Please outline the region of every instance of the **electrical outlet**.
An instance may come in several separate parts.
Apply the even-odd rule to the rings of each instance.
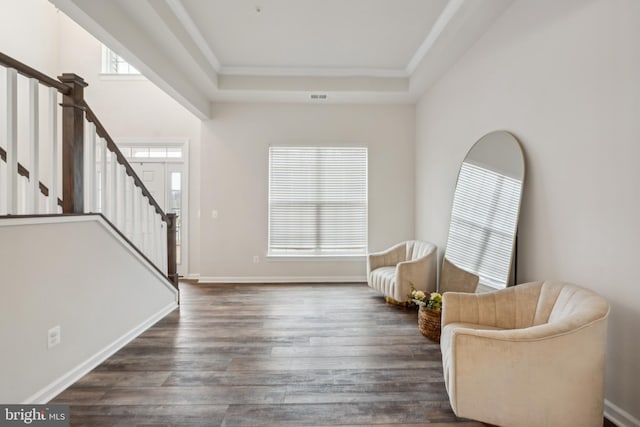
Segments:
[[[254,264],[258,264],[260,261],[260,259],[258,255],[254,255],[253,258],[253,262]]]
[[[211,214],[212,219],[217,219],[219,215],[218,210],[213,210]]]
[[[47,335],[48,349],[50,349],[55,346],[61,343],[61,328],[59,325],[49,329]]]

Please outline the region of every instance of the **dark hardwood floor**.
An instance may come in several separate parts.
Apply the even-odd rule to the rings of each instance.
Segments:
[[[484,424],[457,418],[450,408],[443,381],[439,347],[418,332],[416,312],[389,305],[365,285],[230,285],[198,285],[181,283],[181,306],[52,401],[70,405],[72,426],[312,426],[388,426],[479,427]]]

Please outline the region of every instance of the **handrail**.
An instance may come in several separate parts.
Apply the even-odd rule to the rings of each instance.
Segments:
[[[169,222],[166,214],[160,207],[149,191],[119,149],[100,121],[87,103],[83,100],[83,107],[84,107],[87,120],[95,125],[97,134],[106,140],[108,149],[116,155],[118,163],[124,166],[127,174],[133,178],[135,185],[141,189],[143,195],[149,199],[149,203],[155,208],[156,213],[160,215],[165,222]]]
[[[30,78],[34,78],[44,85],[50,87],[57,89],[61,94],[67,95],[71,92],[71,88],[63,83],[44,74],[12,58],[1,52],[0,53],[0,64],[6,66],[6,67],[15,69],[19,73]]]
[[[30,178],[30,174],[28,170],[20,163],[18,163],[18,173],[22,176],[28,179]],[[39,180],[39,189],[42,194],[47,197],[49,196],[49,189]],[[7,159],[7,155],[5,150],[0,146],[0,159],[6,163]],[[58,205],[62,207],[62,200],[58,198]]]
[[[164,212],[117,146],[95,114],[88,105],[84,97],[84,89],[87,85],[83,78],[75,74],[63,74],[56,80],[0,52],[0,65],[11,69],[27,78],[37,80],[40,84],[54,89],[63,96],[62,106],[62,200],[57,197],[57,204],[62,206],[63,214],[84,214],[85,187],[84,178],[85,121],[91,122],[95,127],[95,134],[106,141],[106,148],[115,156],[117,163],[123,166],[126,174],[133,179],[133,184],[140,189],[142,195],[154,209],[155,213],[166,226],[163,232],[166,240],[166,252],[161,248],[167,258],[163,262],[167,268],[166,277],[178,288],[178,277],[176,259],[176,245],[175,236],[177,224],[176,214]],[[14,159],[13,167],[17,166],[18,174],[29,179],[30,175],[28,170]],[[40,192],[46,196],[50,194],[49,189],[38,181]],[[7,162],[8,152],[0,147],[0,153],[3,160]],[[144,248],[137,248],[140,252],[144,252]]]

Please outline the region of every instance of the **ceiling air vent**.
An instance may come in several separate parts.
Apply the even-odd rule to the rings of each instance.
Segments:
[[[327,94],[311,94],[310,97],[311,100],[326,100],[327,98]]]

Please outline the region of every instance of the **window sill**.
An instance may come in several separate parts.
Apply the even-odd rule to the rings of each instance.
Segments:
[[[270,261],[344,261],[348,262],[359,261],[366,261],[366,254],[343,254],[345,255],[337,254],[293,254],[289,253],[285,254],[272,253],[268,253],[265,258]]]

